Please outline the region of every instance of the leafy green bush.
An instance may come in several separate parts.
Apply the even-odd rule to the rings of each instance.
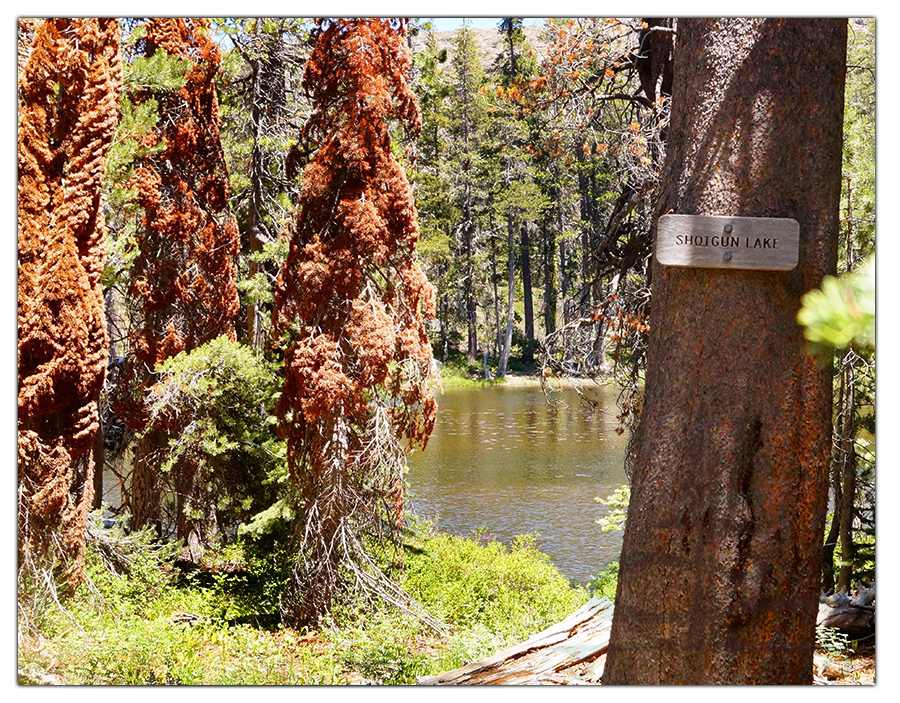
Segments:
[[[272,539],[263,539],[259,541],[242,540],[240,554],[234,561],[241,564],[242,568],[223,572],[218,576],[212,589],[221,605],[223,619],[228,620],[242,619],[260,623],[270,622],[279,616],[281,595],[288,589],[294,564],[294,554],[289,546],[289,542]]]
[[[80,685],[134,685],[155,684],[212,685],[289,685],[320,683],[342,683],[340,669],[334,655],[300,651],[299,634],[289,631],[274,634],[245,625],[231,626],[202,614],[197,621],[179,620],[211,606],[209,596],[197,590],[179,598],[171,594],[164,607],[145,617],[120,617],[91,622],[84,632],[74,628],[57,642],[59,671],[66,683]]]
[[[876,320],[875,299],[876,292],[874,256],[858,270],[838,277],[826,276],[820,289],[812,290],[803,296],[801,308],[797,316],[798,322],[805,327],[805,335],[814,349],[830,357],[833,349],[841,350],[851,345],[866,349],[874,349]]]
[[[508,547],[499,542],[430,532],[430,523],[420,524],[415,516],[409,516],[411,524],[402,584],[407,593],[434,616],[452,628],[446,637],[439,637],[410,616],[404,616],[393,610],[374,610],[348,604],[335,615],[328,633],[340,653],[341,661],[365,678],[388,684],[414,683],[417,678],[452,669],[487,657],[506,646],[518,643],[564,618],[588,600],[586,592],[571,586],[544,554],[536,549],[533,535],[520,536]]]
[[[107,528],[103,526],[103,510],[98,510],[89,514],[86,532],[86,549],[85,568],[91,585],[81,587],[86,594],[94,589],[102,595],[105,607],[117,612],[139,615],[146,612],[147,604],[160,597],[174,585],[174,576],[172,571],[161,566],[174,558],[179,548],[177,543],[157,543],[155,529],[150,527],[134,532],[128,532],[119,522]]]
[[[610,508],[606,515],[596,520],[603,532],[610,532],[620,530],[624,530],[631,496],[631,486],[627,483],[605,498],[596,497],[595,501]],[[588,590],[594,596],[607,598],[614,601],[616,595],[619,567],[619,560],[617,559],[604,567],[597,573],[588,585]]]
[[[458,630],[449,636],[445,656],[442,660],[441,664],[434,673],[458,668],[472,662],[483,660],[500,650],[508,643],[508,639],[501,636],[482,624],[476,624],[470,627]]]
[[[41,646],[20,648],[20,669],[26,672],[51,672],[67,685],[140,685],[151,684],[218,685],[282,685],[335,684],[344,682],[339,660],[334,652],[318,650],[305,644],[301,633],[276,627],[272,631],[236,622],[245,611],[258,612],[265,600],[252,605],[253,593],[263,593],[261,587],[235,598],[235,584],[223,575],[208,586],[196,579],[180,585],[174,574],[159,558],[167,556],[142,538],[120,546],[131,567],[118,573],[110,567],[108,548],[98,553],[96,541],[88,542],[87,571],[90,579],[65,606],[66,613],[58,609],[45,621]],[[270,574],[251,572],[251,578],[271,584]]]
[[[386,604],[344,600],[318,630],[307,632],[281,627],[274,615],[293,561],[287,543],[268,534],[252,541],[240,540],[204,557],[202,578],[180,578],[168,565],[174,545],[163,547],[150,541],[150,533],[130,535],[117,528],[101,528],[96,518],[90,524],[104,533],[88,540],[87,569],[90,579],[65,606],[67,615],[57,608],[43,623],[42,637],[20,647],[19,666],[23,682],[39,682],[47,672],[72,685],[134,685],[157,684],[212,685],[289,685],[346,683],[351,673],[385,684],[410,684],[423,675],[431,675],[482,659],[561,620],[587,600],[587,593],[572,586],[535,547],[533,536],[518,537],[508,548],[501,543],[434,534],[411,520],[403,586],[423,606],[452,627],[447,637],[427,630],[422,623]],[[383,558],[393,563],[398,555],[392,553]]]

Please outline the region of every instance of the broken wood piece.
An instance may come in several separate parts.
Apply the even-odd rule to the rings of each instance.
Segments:
[[[613,604],[608,599],[595,597],[562,621],[534,635],[522,643],[501,651],[486,659],[454,670],[418,680],[418,685],[529,685],[552,684],[599,684],[605,663],[613,616]]]

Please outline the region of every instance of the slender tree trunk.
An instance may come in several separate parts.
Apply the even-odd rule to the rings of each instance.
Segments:
[[[845,376],[841,370],[837,391],[838,395],[834,406],[839,409],[835,422],[830,482],[833,501],[833,514],[823,548],[822,567],[822,590],[825,594],[835,590],[836,584],[834,570],[834,557],[837,545],[840,538],[841,512],[844,504],[842,486],[842,468],[841,453],[843,446],[840,437],[842,426],[842,414],[841,410],[845,405]]]
[[[631,504],[624,539],[610,648],[602,682],[610,684],[811,684],[831,440],[832,373],[804,354],[804,335],[796,320],[800,297],[836,269],[847,22],[840,19],[696,19],[679,21],[670,134],[656,213],[796,218],[800,225],[799,265],[792,272],[653,266],[653,306],[641,430],[637,435]]]
[[[96,510],[102,507],[104,478],[106,459],[105,454],[103,414],[103,403],[101,403],[98,416],[98,432],[94,440],[93,449],[94,474],[93,478],[94,488],[94,494],[92,508]],[[109,288],[104,293],[103,297],[108,343],[108,364],[115,362],[118,357],[118,340],[121,334],[119,324],[120,318],[116,301],[115,289]]]
[[[442,362],[447,362],[449,354],[449,336],[448,313],[449,307],[447,297],[448,296],[444,295],[440,297],[439,305],[440,343],[442,351]]]
[[[525,337],[525,347],[523,351],[523,363],[531,366],[534,362],[534,342],[535,338],[531,270],[530,238],[527,225],[523,224],[521,228],[521,247],[524,317]]]
[[[103,424],[102,417],[98,417],[98,428],[94,438],[92,447],[93,473],[93,490],[92,509],[96,510],[102,507],[103,497],[103,477],[105,462],[105,454]]]
[[[248,278],[253,279],[259,272],[259,264],[252,256],[263,250],[258,235],[259,202],[257,198],[259,187],[255,183],[252,187],[251,201],[248,213],[248,233],[250,257],[248,261]],[[246,310],[246,328],[247,342],[250,346],[259,348],[261,341],[259,331],[259,307],[256,300],[251,299]]]
[[[252,256],[262,250],[259,229],[262,204],[263,157],[262,150],[262,95],[263,87],[261,83],[261,57],[256,57],[251,63],[252,78],[251,97],[251,123],[253,130],[253,144],[251,156],[251,173],[250,194],[247,217],[247,228],[250,254],[248,266],[248,278],[253,279],[259,271],[259,264]],[[253,347],[258,347],[261,343],[259,332],[259,307],[256,299],[251,299],[246,312],[246,325],[247,343]],[[262,19],[257,19],[255,26],[255,33],[258,39],[261,29]]]
[[[474,240],[473,224],[469,221],[466,226],[466,274],[465,297],[467,325],[467,359],[469,363],[474,363],[478,351],[477,328],[477,304],[475,293]]]
[[[836,583],[834,576],[834,556],[839,535],[840,515],[836,500],[835,508],[823,549],[822,566],[822,593],[829,593],[834,592]],[[840,471],[837,469],[838,479],[838,484],[832,482],[832,486],[840,490],[839,477]]]
[[[556,236],[556,232],[553,227],[548,225],[545,232],[544,249],[544,262],[545,266],[544,277],[544,335],[550,335],[556,331],[557,299]],[[561,207],[558,207],[556,225],[561,235]]]
[[[176,505],[176,537],[183,542],[182,558],[195,563],[199,562],[205,550],[205,525],[212,522],[211,508],[208,494],[201,489],[198,473],[196,466],[183,466],[176,472],[175,479]]]
[[[464,174],[462,211],[463,217],[463,245],[465,264],[464,298],[467,326],[467,360],[469,364],[474,363],[478,351],[477,330],[477,307],[475,298],[474,233],[472,183],[472,157],[470,99],[472,88],[470,84],[471,78],[467,69],[467,64],[463,61],[459,76],[463,98],[462,105],[461,134],[463,141],[463,156],[462,167]]]
[[[850,592],[855,552],[853,536],[854,505],[856,497],[856,459],[854,438],[856,433],[855,354],[851,349],[841,360],[838,404],[839,414],[836,419],[837,443],[834,454],[835,520],[838,529],[836,538],[841,543],[841,560],[837,584],[831,584],[839,591]],[[852,228],[853,218],[852,200],[853,194],[852,182],[848,178],[846,216],[847,228],[844,232],[847,271],[853,270],[855,263]],[[832,544],[829,574],[833,576],[833,554],[836,546]]]
[[[491,256],[492,276],[493,296],[496,327],[494,356],[499,359],[500,353],[502,346],[502,334],[500,324],[500,312],[499,295],[497,283],[497,269],[495,240],[491,238]]]
[[[841,373],[841,385],[844,391],[842,400],[840,433],[839,462],[841,473],[841,489],[839,531],[841,551],[841,559],[836,590],[850,593],[855,548],[853,537],[854,504],[856,496],[856,461],[854,440],[855,432],[855,398],[852,360],[844,358]]]
[[[510,355],[514,324],[515,271],[515,227],[511,216],[508,221],[508,301],[506,331],[500,350],[498,369],[496,376],[500,378],[505,377]]]
[[[581,255],[581,277],[580,286],[584,286],[591,277],[591,239],[590,232],[591,226],[588,181],[583,169],[579,169],[578,179],[579,183],[581,231],[580,241]],[[581,149],[577,150],[579,162],[584,160]],[[587,311],[579,307],[577,314],[582,314]],[[583,305],[585,300],[580,301]],[[576,283],[576,288],[580,285]]]

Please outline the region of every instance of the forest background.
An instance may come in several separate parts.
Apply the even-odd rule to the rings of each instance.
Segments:
[[[416,169],[409,170],[419,201],[422,261],[439,292],[452,293],[438,299],[437,325],[430,330],[436,357],[449,366],[456,360],[461,376],[481,376],[487,352],[490,375],[503,376],[511,364],[531,373],[540,365],[549,373],[578,374],[621,372],[636,391],[642,330],[639,301],[644,286],[640,262],[648,255],[646,206],[652,196],[654,158],[662,125],[638,118],[641,109],[630,99],[615,125],[599,129],[602,138],[581,142],[585,124],[562,120],[563,132],[534,132],[544,126],[525,117],[534,108],[521,93],[525,85],[540,93],[538,63],[528,44],[538,33],[527,27],[520,33],[512,26],[506,34],[495,32],[500,45],[485,53],[495,55],[493,67],[483,59],[494,82],[476,86],[473,112],[463,141],[482,130],[486,137],[478,150],[462,151],[465,157],[482,160],[481,183],[486,188],[500,185],[491,199],[466,201],[465,193],[473,184],[464,182],[456,203],[440,200],[453,186],[428,179],[469,172],[446,158],[454,152],[453,139],[441,145],[440,134],[453,135],[455,128],[439,110],[429,111],[428,98],[448,90],[436,68],[452,60],[440,43],[419,54],[417,85],[426,135],[435,135],[430,144],[421,137]],[[586,319],[595,324],[587,336],[559,335],[557,352],[545,339],[558,325],[578,331]],[[265,308],[267,295],[263,287],[244,286],[245,299]],[[478,231],[458,230],[459,215],[453,207],[467,208]],[[261,269],[274,262],[279,254],[271,249],[257,258]],[[624,427],[635,418],[626,396],[621,412]],[[623,363],[606,366],[608,349],[621,351]],[[227,146],[228,102],[223,92],[223,140]],[[601,156],[604,152],[619,153],[613,167]],[[602,316],[607,327],[598,336],[596,324]],[[586,68],[569,66],[568,78]],[[252,332],[261,337],[268,333],[263,325]],[[573,96],[558,88],[561,102]],[[559,206],[554,213],[545,205],[552,200]],[[501,119],[485,120],[485,115],[498,113]],[[524,276],[533,276],[532,285],[525,285]],[[544,294],[535,312],[533,300]],[[544,337],[543,350],[535,341]],[[562,300],[562,314],[554,308]],[[241,150],[231,147],[231,158]]]

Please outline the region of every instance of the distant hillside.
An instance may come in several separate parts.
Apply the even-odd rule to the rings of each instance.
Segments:
[[[496,58],[504,49],[504,38],[498,29],[470,29],[476,39],[479,49],[479,56],[486,71],[492,66]],[[539,59],[543,59],[546,54],[547,42],[540,37],[544,30],[544,26],[525,26],[523,30],[530,45],[538,53]],[[452,60],[453,50],[453,41],[456,31],[435,32],[439,50],[448,49],[448,64]],[[415,53],[424,47],[427,35],[423,32],[413,38],[412,48]]]

